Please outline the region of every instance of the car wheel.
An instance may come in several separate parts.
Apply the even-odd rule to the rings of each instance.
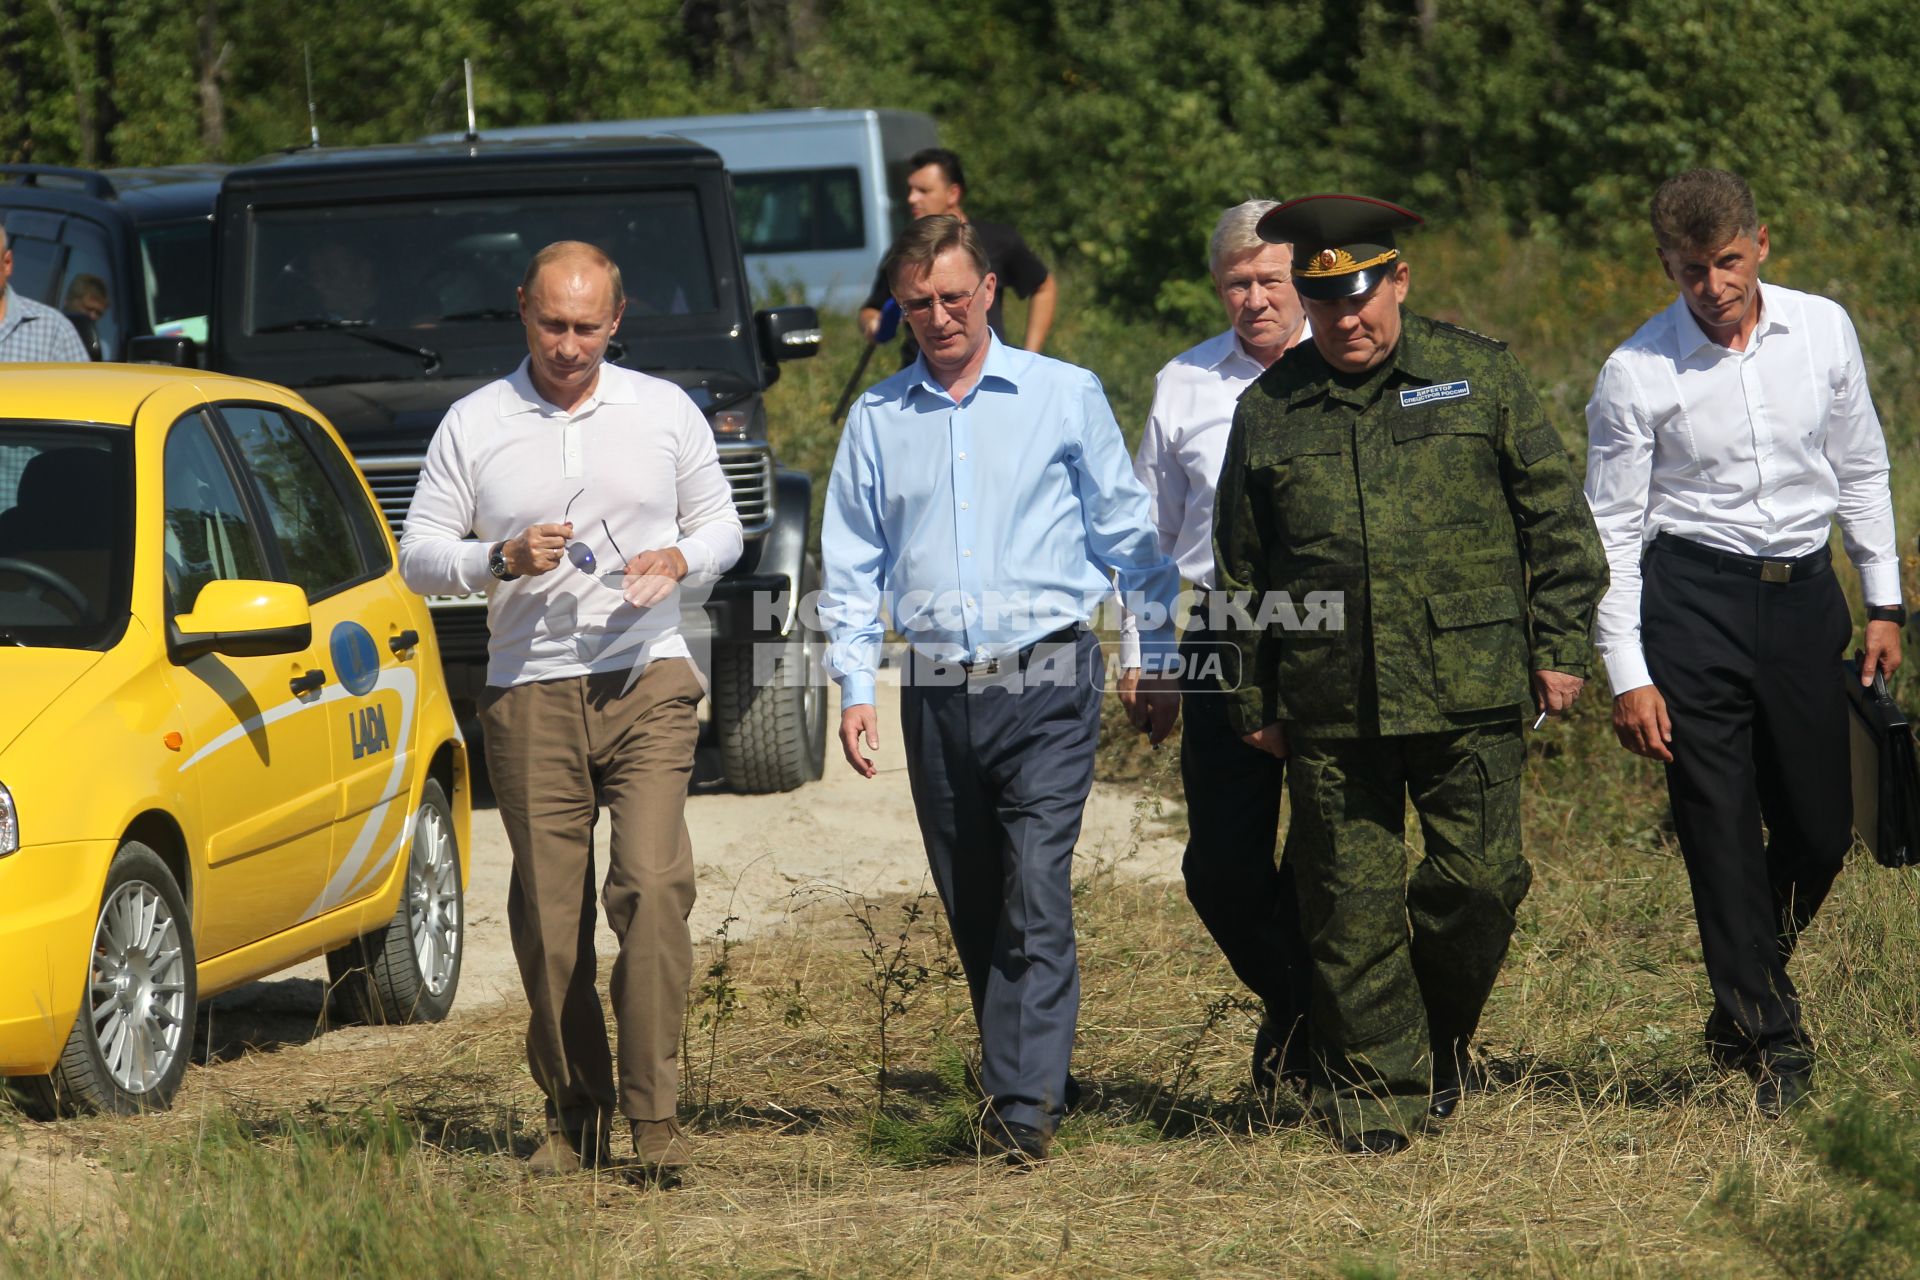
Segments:
[[[815,680],[824,640],[797,616],[769,672],[756,670],[753,645],[717,645],[714,651],[713,717],[727,782],[735,791],[753,794],[792,790],[823,775],[825,755],[828,701],[825,688]],[[818,590],[818,568],[811,556],[802,563],[800,599]]]
[[[110,865],[93,934],[87,984],[77,1019],[49,1082],[59,1111],[130,1114],[168,1108],[184,1074],[191,1052],[197,993],[194,950],[184,898],[171,871],[150,847],[131,840],[119,849]]]
[[[450,805],[438,780],[426,781],[409,843],[408,864],[398,909],[386,925],[327,955],[335,1007],[343,1020],[382,1024],[441,1021],[452,1008],[459,981],[464,945],[464,915],[459,856]]]

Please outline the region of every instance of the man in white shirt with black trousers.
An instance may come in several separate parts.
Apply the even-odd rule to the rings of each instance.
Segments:
[[[1746,182],[1729,172],[1699,168],[1667,180],[1651,200],[1651,222],[1660,259],[1680,296],[1611,354],[1590,399],[1586,493],[1610,561],[1611,585],[1598,613],[1597,642],[1614,690],[1614,729],[1627,750],[1665,762],[1675,823],[1690,880],[1713,1001],[1705,1036],[1713,1060],[1751,1075],[1759,1110],[1779,1117],[1808,1094],[1815,1056],[1786,967],[1797,939],[1827,895],[1852,840],[1847,705],[1842,664],[1853,621],[1830,561],[1829,532],[1836,515],[1868,607],[1862,680],[1898,669],[1904,619],[1886,449],[1855,330],[1845,310],[1830,300],[1759,281],[1770,245]]]
[[[1244,742],[1228,723],[1220,684],[1237,685],[1238,654],[1206,628],[1210,618],[1202,615],[1182,640],[1185,725],[1180,764],[1191,829],[1181,868],[1189,899],[1237,975],[1267,1008],[1254,1043],[1252,1075],[1257,1092],[1269,1096],[1283,1075],[1305,1076],[1307,1007],[1312,975],[1291,874],[1275,857],[1285,761]],[[1208,270],[1230,326],[1163,365],[1133,468],[1149,495],[1162,550],[1174,558],[1184,580],[1209,593],[1214,585],[1213,511],[1215,491],[1239,395],[1284,353],[1311,335],[1292,279],[1292,245],[1268,243],[1255,231],[1259,220],[1277,201],[1255,198],[1222,211],[1208,244]],[[1118,691],[1132,721],[1144,732],[1153,731],[1137,689],[1142,659],[1137,620],[1123,611]]]
[[[678,1051],[692,961],[688,924],[696,876],[683,815],[704,686],[679,627],[679,585],[711,581],[738,560],[742,528],[705,418],[677,385],[603,362],[625,304],[618,267],[593,245],[563,240],[535,255],[519,292],[530,357],[515,371],[453,404],[430,446],[400,545],[400,569],[409,586],[426,594],[489,590],[489,672],[480,707],[488,771],[513,854],[508,924],[530,1006],[528,1057],[531,1074],[547,1096],[547,1140],[531,1159],[536,1173],[566,1173],[610,1160],[608,1134],[616,1109],[628,1121],[639,1164],[660,1172],[686,1163],[690,1149],[677,1124]],[[612,812],[603,903],[619,945],[609,989],[618,1033],[618,1089],[596,984],[593,826],[602,803]]]

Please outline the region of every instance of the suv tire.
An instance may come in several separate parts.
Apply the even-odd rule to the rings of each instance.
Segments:
[[[386,925],[326,954],[336,1019],[379,1025],[440,1021],[450,1012],[458,987],[464,950],[464,910],[459,861],[450,805],[437,778],[426,780],[409,842],[408,861],[397,909]]]
[[[802,620],[805,610],[797,607],[794,622],[775,659],[771,680],[756,682],[753,644],[716,645],[713,656],[713,718],[727,783],[736,792],[752,794],[789,791],[822,777],[825,757],[827,705],[826,689],[814,680],[823,638]],[[813,556],[803,560],[797,600],[806,601],[818,590],[819,569]]]

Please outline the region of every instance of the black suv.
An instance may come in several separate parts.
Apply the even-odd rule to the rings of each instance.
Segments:
[[[743,556],[705,603],[712,645],[712,739],[730,787],[751,792],[786,790],[821,776],[827,711],[815,677],[817,633],[802,625],[798,601],[818,587],[818,567],[808,550],[812,484],[806,473],[777,467],[768,442],[763,394],[786,360],[815,354],[821,333],[812,307],[752,311],[735,225],[729,177],[716,153],[682,139],[623,139],[606,142],[413,144],[295,151],[242,165],[227,174],[219,194],[214,306],[206,360],[208,367],[294,387],[327,415],[347,442],[398,533],[429,441],[451,402],[515,368],[527,353],[514,293],[530,256],[551,241],[576,238],[602,246],[621,267],[628,304],[610,359],[682,385],[709,419],[747,538]],[[485,677],[485,596],[432,599],[450,689],[468,722]]]
[[[206,338],[211,296],[212,219],[223,166],[189,165],[97,172],[46,165],[0,164],[0,223],[5,226],[15,261],[11,287],[21,295],[64,310],[97,360],[172,359],[182,338],[198,343]]]

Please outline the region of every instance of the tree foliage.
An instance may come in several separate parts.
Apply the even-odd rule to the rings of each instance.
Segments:
[[[1431,216],[1492,218],[1526,235],[1640,244],[1646,199],[1661,176],[1697,163],[1734,167],[1750,177],[1770,220],[1833,235],[1920,222],[1920,76],[1908,51],[1920,44],[1920,7],[1907,0],[1172,0],[1146,5],[1114,0],[960,0],[940,7],[895,0],[569,0],[540,5],[459,0],[333,0],[319,7],[246,0],[0,0],[0,159],[104,165],[243,158],[307,140],[307,62],[323,142],[395,141],[465,124],[461,58],[474,58],[482,126],[799,106],[890,106],[930,111],[971,168],[970,209],[1018,219],[1024,231],[1124,312],[1186,318],[1209,307],[1201,272],[1205,233],[1219,207],[1252,196],[1351,188],[1405,201]]]

